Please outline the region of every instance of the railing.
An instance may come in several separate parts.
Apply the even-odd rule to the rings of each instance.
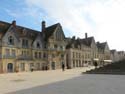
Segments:
[[[12,55],[4,55],[3,58],[10,59],[16,58],[16,56]]]
[[[48,50],[53,51],[66,51],[62,48],[51,48]]]
[[[30,60],[34,59],[30,56],[18,56],[18,58],[16,59],[23,60]]]

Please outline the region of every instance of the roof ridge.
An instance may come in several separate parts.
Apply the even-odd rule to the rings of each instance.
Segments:
[[[39,32],[40,32],[40,31],[26,27],[19,25],[15,25],[18,27],[23,29],[23,28],[34,31]],[[2,21],[0,20],[0,23],[2,23],[10,25],[13,24],[8,22]]]
[[[61,23],[58,23],[51,25],[47,27],[46,28],[46,29],[52,27],[60,24]]]

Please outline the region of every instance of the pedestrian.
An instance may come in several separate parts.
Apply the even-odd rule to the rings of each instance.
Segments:
[[[31,70],[32,73],[34,71],[34,67],[32,65]]]
[[[65,71],[65,66],[63,62],[62,65],[62,71]]]
[[[96,61],[94,63],[95,68],[97,68],[98,65]]]

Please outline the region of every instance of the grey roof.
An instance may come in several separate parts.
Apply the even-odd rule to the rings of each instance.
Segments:
[[[39,31],[34,30],[24,27],[16,25],[17,26],[12,28],[13,30],[13,31],[17,32],[20,36],[18,37],[24,37],[25,36],[29,38],[35,38],[35,37],[38,33]],[[2,35],[3,36],[7,31],[10,27],[11,26],[13,25],[10,23],[5,22],[1,21],[0,22],[0,32]],[[25,31],[24,32],[24,30],[25,30]]]
[[[89,38],[80,39],[80,42],[86,45],[87,46],[91,46],[92,40],[95,38],[93,37],[87,37]]]
[[[59,24],[59,23],[52,25],[46,28],[45,32],[46,40],[52,35]],[[44,32],[43,31],[43,33],[44,33]]]
[[[117,51],[114,49],[109,51],[112,53],[115,53]]]
[[[16,25],[16,27],[14,27],[15,31],[19,34],[19,37],[25,37],[30,38],[34,40],[40,32],[41,31],[34,30],[24,27]],[[0,34],[3,36],[5,34],[12,24],[7,22],[0,21]],[[58,25],[61,25],[58,23],[56,24],[55,24],[46,28],[46,29],[45,36],[46,34],[45,38],[48,39],[53,33]],[[43,33],[42,31],[41,36]]]
[[[107,42],[99,43],[98,41],[96,44],[99,50],[100,49],[105,49],[105,48],[107,44]]]

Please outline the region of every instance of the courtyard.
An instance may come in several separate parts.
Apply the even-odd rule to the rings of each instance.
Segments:
[[[83,68],[79,68],[62,71],[62,70],[44,71],[26,72],[18,73],[0,74],[0,94],[124,94],[125,90],[125,76],[123,75],[106,75],[88,74],[81,74],[81,72],[95,68],[93,67],[89,67],[91,68],[85,67]]]

